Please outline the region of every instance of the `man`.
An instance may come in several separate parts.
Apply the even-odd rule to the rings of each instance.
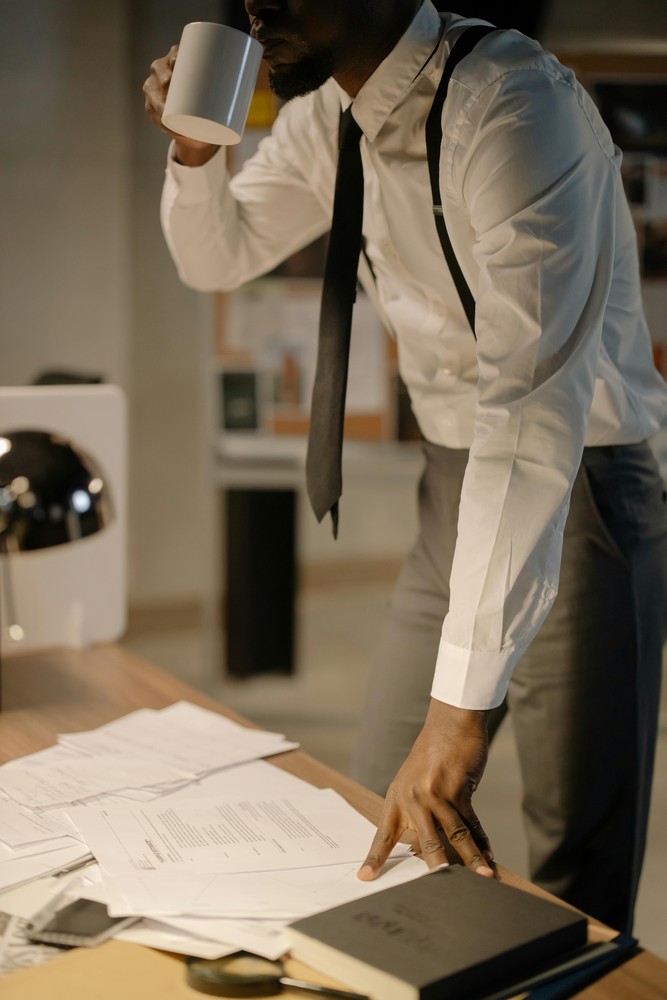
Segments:
[[[364,241],[375,279],[368,287],[397,343],[399,362],[424,439],[425,468],[420,487],[420,535],[397,584],[383,643],[371,679],[355,774],[388,798],[361,878],[374,878],[401,835],[415,836],[431,868],[446,862],[446,841],[472,870],[492,876],[493,849],[470,801],[484,771],[489,737],[507,705],[513,714],[524,784],[524,810],[533,880],[619,929],[630,929],[643,851],[654,753],[667,583],[667,519],[665,494],[648,441],[666,417],[667,393],[653,363],[641,304],[635,234],[619,176],[619,155],[590,98],[552,55],[518,32],[491,32],[454,70],[443,112],[439,171],[444,214],[458,262],[477,302],[474,339],[435,233],[426,162],[424,127],[448,54],[467,22],[452,14],[439,15],[429,0],[342,0],[325,6],[313,0],[246,0],[252,34],[262,43],[273,89],[286,102],[269,137],[231,183],[216,148],[174,136],[161,207],[165,236],[183,282],[201,290],[233,290],[327,231],[330,227],[340,112],[349,106],[363,133]],[[176,51],[154,63],[144,88],[147,112],[158,125]]]

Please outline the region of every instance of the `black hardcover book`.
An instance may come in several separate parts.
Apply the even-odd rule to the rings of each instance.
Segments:
[[[456,865],[296,921],[288,929],[291,956],[377,1000],[465,1000],[502,990],[504,986],[524,979],[587,943],[587,919],[582,913],[483,876]]]

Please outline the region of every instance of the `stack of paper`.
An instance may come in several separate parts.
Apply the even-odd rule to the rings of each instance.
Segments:
[[[236,764],[269,756],[296,747],[282,735],[250,729],[192,704],[180,702],[160,711],[142,709],[91,732],[61,735],[57,746],[0,766],[0,799],[3,807],[0,822],[0,891],[53,872],[69,868],[89,857],[89,849],[67,815],[67,809],[82,802],[128,800],[149,801],[197,784],[203,777]]]
[[[7,798],[0,800],[0,891],[9,887],[23,884],[31,880],[74,865],[89,857],[89,850],[78,834],[72,827],[23,807]]]
[[[400,845],[388,870],[376,882],[360,882],[355,875],[373,837],[374,827],[332,789],[321,790],[259,759],[297,746],[278,734],[250,729],[194,705],[181,702],[160,711],[140,710],[93,731],[61,735],[57,746],[0,768],[0,792],[5,798],[0,829],[0,891],[73,864],[91,854],[96,861],[76,886],[83,895],[105,902],[113,915],[135,915],[142,921],[119,935],[129,940],[204,957],[218,957],[241,948],[275,959],[287,949],[283,930],[288,922],[423,874],[427,867]],[[34,891],[27,896],[20,891],[0,894],[0,909],[26,918],[36,908]],[[62,885],[47,879],[44,884],[47,895]]]

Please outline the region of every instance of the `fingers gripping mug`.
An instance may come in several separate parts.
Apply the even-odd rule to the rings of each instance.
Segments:
[[[223,24],[208,22],[192,22],[184,26],[162,117],[163,124],[172,131],[190,138],[218,145],[232,145],[238,143],[242,137],[263,53],[261,44],[243,32]]]

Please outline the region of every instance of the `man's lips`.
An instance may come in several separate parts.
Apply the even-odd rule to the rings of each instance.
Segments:
[[[270,63],[274,61],[274,59],[281,49],[285,48],[288,44],[286,39],[278,36],[270,35],[259,32],[255,37],[262,44],[263,50],[263,58]]]
[[[290,38],[289,33],[283,34],[281,29],[276,25],[269,25],[256,18],[251,25],[250,34],[263,46],[263,57],[269,63],[273,62],[280,49],[280,61],[291,61],[290,54],[293,59],[295,52],[294,40]]]
[[[251,36],[253,37],[263,45],[282,40],[283,36],[258,21],[255,21],[252,26],[250,32]]]
[[[280,43],[286,40],[286,37],[277,25],[271,25],[258,19],[252,23],[249,34],[264,46]]]
[[[265,56],[267,56],[277,48],[284,44],[284,39],[273,37],[266,37],[265,39],[258,38],[263,47]]]

